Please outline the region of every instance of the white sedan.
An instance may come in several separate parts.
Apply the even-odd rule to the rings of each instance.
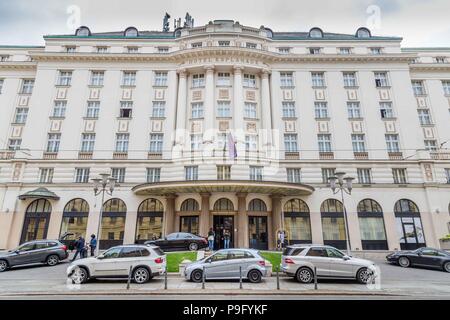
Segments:
[[[84,283],[93,278],[125,278],[129,276],[131,269],[131,277],[136,283],[141,284],[150,280],[154,276],[164,274],[166,266],[166,257],[163,251],[158,246],[144,245],[124,245],[111,248],[102,254],[96,257],[92,257],[76,260],[67,268],[67,276],[71,279],[73,283],[79,284]]]

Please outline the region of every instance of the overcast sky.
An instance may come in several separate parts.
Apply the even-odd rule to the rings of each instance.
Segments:
[[[134,26],[141,30],[162,30],[162,17],[166,11],[171,15],[171,30],[173,26],[173,17],[183,17],[187,11],[194,17],[196,26],[205,24],[214,19],[230,19],[238,21],[244,25],[258,27],[263,25],[275,31],[307,31],[312,27],[321,27],[325,32],[354,33],[359,26],[368,26],[374,35],[400,36],[404,37],[403,46],[440,46],[450,47],[450,1],[446,0],[232,0],[97,0],[0,0],[0,44],[29,45],[43,45],[42,36],[46,34],[64,34],[73,33],[75,26],[86,25],[94,32],[113,31],[123,30],[129,26]]]

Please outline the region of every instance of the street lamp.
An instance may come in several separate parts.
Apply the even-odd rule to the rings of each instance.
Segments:
[[[100,178],[91,179],[94,183],[94,191],[95,197],[102,193],[102,197],[100,211],[97,235],[97,240],[96,255],[100,254],[99,253],[100,247],[100,239],[101,225],[103,212],[103,208],[105,192],[109,195],[112,195],[114,189],[116,185],[116,181],[117,179],[110,177],[110,174],[104,173],[100,174]]]
[[[346,239],[347,255],[350,256],[351,254],[350,238],[348,221],[346,209],[344,199],[344,192],[351,196],[352,186],[352,181],[355,179],[352,177],[345,177],[346,173],[342,172],[336,172],[335,175],[329,178],[328,179],[330,183],[330,187],[333,193],[334,194],[341,193],[341,197],[343,208],[346,233]]]

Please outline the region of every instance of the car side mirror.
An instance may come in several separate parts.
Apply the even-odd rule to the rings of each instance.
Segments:
[[[418,254],[417,252],[418,256],[422,256],[422,252],[418,252]]]
[[[346,255],[344,255],[343,257],[343,261],[344,259],[346,261],[351,259],[351,257]]]
[[[105,258],[104,255],[101,255],[97,256],[97,259],[101,260]]]

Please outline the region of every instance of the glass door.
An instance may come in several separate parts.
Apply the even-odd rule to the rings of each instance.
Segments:
[[[38,216],[36,217],[29,217],[25,218],[25,220],[22,235],[21,243],[22,243],[34,240],[39,240],[46,239],[48,229],[49,217],[47,216]]]
[[[255,249],[264,250],[268,250],[267,223],[267,217],[263,216],[249,216],[249,221],[248,225],[249,231],[249,247]]]
[[[215,215],[213,219],[213,228],[215,232],[214,250],[223,249],[224,247],[224,239],[223,235],[225,230],[228,230],[230,237],[230,248],[233,248],[234,244],[234,236],[233,238],[234,230],[234,216]]]

